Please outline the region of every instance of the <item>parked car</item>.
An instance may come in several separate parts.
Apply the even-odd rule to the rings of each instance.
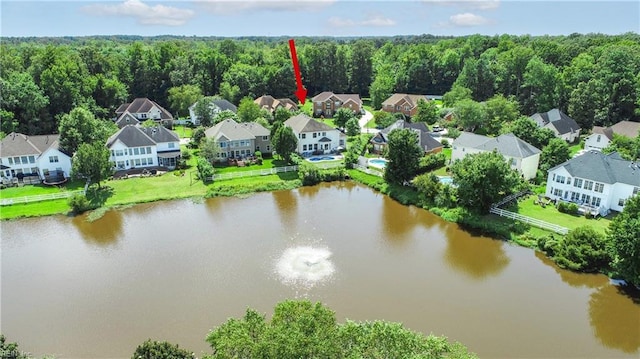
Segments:
[[[432,128],[432,131],[435,132],[439,132],[443,131],[443,128],[438,125],[434,125]]]

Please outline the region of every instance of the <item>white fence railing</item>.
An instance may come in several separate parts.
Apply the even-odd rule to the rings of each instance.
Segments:
[[[568,233],[568,228],[564,227],[537,219],[521,215],[520,214],[504,210],[493,206],[490,210],[490,213],[520,221],[540,228],[550,230],[560,234],[565,235]]]
[[[372,175],[380,177],[383,177],[383,172],[377,170],[373,170],[368,168],[364,166],[359,165],[355,164],[357,165],[354,165],[354,168],[362,172]]]
[[[83,194],[86,192],[82,190],[75,191],[71,191],[55,193],[38,195],[26,196],[20,197],[4,198],[0,199],[0,206],[4,206],[23,203],[37,202],[42,201],[67,198],[77,194]]]

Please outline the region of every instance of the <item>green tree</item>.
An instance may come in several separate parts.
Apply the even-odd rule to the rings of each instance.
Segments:
[[[446,107],[454,107],[456,104],[458,102],[465,99],[472,99],[472,94],[471,90],[465,87],[458,85],[454,85],[449,92],[445,93],[443,97],[443,105]]]
[[[457,190],[459,203],[468,209],[483,212],[488,211],[492,203],[496,202],[500,199],[512,193],[520,181],[520,176],[516,171],[512,170],[509,164],[502,155],[496,152],[484,152],[475,154],[468,154],[461,160],[455,161],[451,167],[453,181],[458,185]]]
[[[385,111],[380,110],[382,111],[378,111],[374,112],[373,116],[374,120],[375,123],[378,128],[385,128],[389,126],[394,123],[396,119],[393,114]]]
[[[216,124],[223,121],[224,120],[228,119],[232,119],[235,121],[239,121],[239,118],[237,114],[230,110],[225,110],[218,112],[213,118],[213,124]]]
[[[361,133],[361,129],[357,118],[353,117],[352,118],[348,120],[345,127],[347,136],[356,136],[360,134]]]
[[[335,125],[339,127],[344,129],[347,123],[350,119],[354,118],[354,114],[353,113],[350,109],[342,107],[336,111],[333,117]]]
[[[285,162],[290,163],[292,154],[296,152],[298,144],[298,140],[295,134],[292,129],[288,126],[283,126],[278,127],[275,132],[275,134],[272,138],[272,143],[275,150],[277,154],[281,156]]]
[[[214,97],[205,97],[196,102],[194,109],[194,113],[200,122],[201,125],[205,127],[209,127],[213,125],[213,119],[214,115],[212,110]]]
[[[384,175],[385,180],[390,183],[401,184],[412,180],[419,170],[419,165],[420,159],[424,154],[418,143],[418,138],[415,131],[409,129],[395,129],[389,133],[388,140],[388,161]]]
[[[208,138],[206,137],[201,140],[199,145],[200,151],[200,156],[206,159],[209,163],[213,164],[218,158],[218,155],[220,151],[219,146],[213,138]]]
[[[238,117],[241,122],[250,122],[254,121],[259,117],[261,117],[261,109],[259,105],[255,103],[253,99],[249,97],[244,97],[240,102],[237,113]]]
[[[441,191],[442,184],[437,176],[433,173],[426,173],[415,177],[415,178],[412,182],[418,191],[422,200],[428,204],[434,203],[436,197]]]
[[[540,158],[540,170],[546,171],[570,159],[570,150],[568,144],[563,139],[557,138],[552,138],[546,146],[543,147],[542,152]]]
[[[18,343],[12,342],[7,342],[5,336],[2,334],[0,334],[0,353],[2,358],[11,359],[28,359],[30,356],[23,351],[18,349]]]
[[[181,348],[176,344],[172,344],[165,341],[153,341],[149,339],[137,347],[131,359],[195,359],[195,354],[187,350]]]
[[[531,59],[527,65],[524,75],[523,92],[524,99],[523,104],[523,111],[526,113],[545,112],[553,108],[557,108],[559,104],[559,95],[558,91],[560,75],[557,68],[553,65],[544,63],[540,58],[536,56]]]
[[[86,143],[97,142],[104,143],[111,134],[116,130],[112,124],[96,119],[92,113],[85,108],[77,107],[68,114],[63,115],[60,121],[58,131],[60,135],[59,140],[61,149],[72,155],[82,143]]]
[[[610,257],[606,247],[607,242],[605,236],[595,230],[590,226],[583,226],[570,230],[564,238],[560,240],[555,251],[554,258],[559,265],[565,268],[577,271],[594,272],[607,268],[610,260]]]
[[[158,124],[155,120],[151,119],[148,119],[146,120],[140,124],[142,126],[140,127],[148,128],[152,128],[158,126]]]
[[[640,286],[640,194],[637,194],[631,198],[626,200],[624,208],[622,212],[613,218],[609,225],[607,232],[607,236],[609,243],[609,249],[612,259],[612,266],[615,271],[627,281],[636,286]]]
[[[198,175],[200,179],[204,182],[210,181],[214,174],[214,168],[210,162],[207,159],[200,157],[197,161],[196,167],[198,171]]]
[[[508,99],[501,95],[496,95],[486,101],[485,108],[487,120],[483,128],[488,135],[497,135],[505,125],[514,121],[521,116],[518,107],[518,103],[514,100]]]
[[[551,139],[555,138],[555,134],[550,129],[538,127],[536,123],[531,118],[522,116],[515,121],[508,127],[506,128],[506,132],[511,132],[517,137],[539,149],[545,147]]]
[[[469,99],[464,99],[457,102],[454,110],[456,115],[457,120],[462,127],[467,131],[473,132],[477,129],[483,126],[486,122],[487,116],[484,104],[479,103]]]
[[[609,145],[605,148],[603,150],[604,153],[608,153],[617,152],[624,158],[628,160],[634,161],[640,158],[640,134],[633,139],[625,136],[614,134],[612,140]]]
[[[274,115],[274,122],[284,122],[290,118],[293,114],[292,112],[283,107],[278,107],[275,112]]]
[[[86,179],[93,183],[97,183],[100,189],[100,182],[110,176],[113,172],[113,164],[109,160],[109,151],[106,147],[103,142],[94,142],[90,143],[84,143],[80,145],[73,158],[71,176],[78,179]]]
[[[181,116],[184,117],[188,116],[188,108],[202,97],[201,89],[197,86],[188,84],[170,88],[168,92],[168,100],[172,108],[179,117]]]
[[[2,117],[2,130],[8,133],[16,130],[28,135],[34,134],[47,133],[53,128],[48,128],[40,121],[41,113],[49,103],[49,99],[44,94],[28,73],[11,72],[7,75],[3,75],[0,79],[0,108],[5,111]],[[5,113],[9,111],[16,122],[10,121]],[[7,127],[10,123],[11,127]]]
[[[424,122],[430,125],[434,125],[439,118],[439,110],[435,102],[436,101],[426,101],[421,99],[418,101],[417,108],[418,106],[416,113],[412,119],[413,122]]]

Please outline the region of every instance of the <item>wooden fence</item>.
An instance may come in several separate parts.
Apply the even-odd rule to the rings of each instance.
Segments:
[[[537,219],[521,215],[520,214],[504,210],[497,207],[493,207],[490,209],[490,213],[520,221],[534,226],[540,228],[548,230],[564,235],[568,234],[568,229],[564,227]]]

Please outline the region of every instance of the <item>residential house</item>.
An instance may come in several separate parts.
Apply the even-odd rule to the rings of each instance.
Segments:
[[[362,109],[362,101],[358,94],[334,94],[333,92],[325,91],[312,98],[313,108],[313,116],[318,117],[323,116],[329,118],[333,116],[337,110],[344,107],[349,109],[355,113],[361,113]]]
[[[239,123],[231,119],[225,119],[214,126],[206,130],[205,134],[207,138],[213,138],[220,148],[218,158],[223,161],[229,158],[242,158],[253,155],[257,151],[264,153],[272,153],[272,146],[270,140],[270,131],[259,124],[254,122],[246,123]]]
[[[304,114],[299,114],[288,119],[284,124],[292,129],[298,140],[298,147],[297,152],[303,155],[308,155],[322,153],[328,153],[345,148],[346,135],[340,131],[314,119]]]
[[[438,141],[432,137],[425,123],[412,123],[402,120],[398,120],[388,127],[378,132],[370,141],[373,145],[373,153],[381,154],[387,146],[389,134],[394,130],[406,128],[414,130],[418,137],[420,147],[422,148],[425,154],[437,153],[442,151],[443,145]]]
[[[608,146],[613,138],[613,134],[634,138],[640,135],[640,122],[625,121],[621,121],[609,127],[605,128],[598,126],[594,126],[592,130],[592,134],[585,139],[585,150],[601,150]]]
[[[640,166],[636,163],[622,159],[617,152],[605,154],[599,151],[591,150],[580,156],[575,157],[549,170],[546,188],[546,196],[553,199],[559,199],[576,203],[589,210],[594,210],[605,216],[611,210],[622,211],[626,200],[640,192]]]
[[[418,107],[418,103],[420,100],[427,101],[431,100],[425,95],[420,95],[399,93],[395,93],[382,103],[382,110],[386,112],[393,113],[403,113],[405,116],[412,117],[416,114]]]
[[[123,170],[135,168],[152,167],[160,166],[171,169],[175,168],[181,156],[178,134],[167,129],[163,126],[149,127],[143,127],[131,125],[126,125],[108,139],[106,145],[110,152],[110,161],[112,161],[116,170]]]
[[[10,180],[14,178],[21,179],[25,176],[36,176],[40,179],[54,182],[70,177],[71,169],[71,157],[59,149],[59,134],[28,136],[23,134],[12,132],[0,141],[0,177]]]
[[[211,101],[209,108],[212,116],[214,116],[219,113],[223,111],[230,111],[237,114],[237,107],[230,102],[224,99],[217,99]],[[195,125],[200,125],[200,120],[195,112],[195,107],[197,103],[193,103],[189,108],[190,117],[189,121]]]
[[[128,125],[133,125],[151,119],[164,125],[171,124],[173,120],[173,116],[166,110],[155,102],[150,100],[147,98],[137,98],[130,103],[126,103],[120,106],[116,111],[117,118],[116,116],[115,122],[120,129]]]
[[[259,105],[261,109],[265,109],[271,113],[274,113],[278,108],[282,107],[290,111],[294,111],[298,110],[298,106],[296,102],[288,98],[284,98],[276,99],[269,95],[263,95],[254,100],[255,103]]]
[[[520,172],[524,179],[528,180],[536,177],[541,151],[535,147],[517,137],[511,133],[501,135],[497,137],[488,137],[467,132],[462,132],[460,136],[453,141],[452,161],[464,158],[467,154],[496,151],[504,156],[510,163],[512,168]]]
[[[572,143],[579,139],[581,129],[574,119],[571,118],[558,109],[554,109],[543,113],[537,113],[529,117],[540,127],[547,128],[553,131],[556,137],[561,138],[568,142]]]

